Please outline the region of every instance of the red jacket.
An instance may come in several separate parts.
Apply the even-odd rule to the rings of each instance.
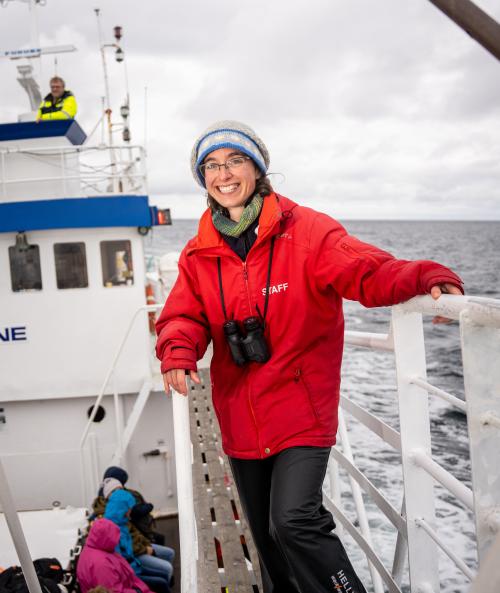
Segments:
[[[461,279],[447,268],[430,261],[405,261],[396,259],[388,253],[348,235],[339,223],[326,215],[298,205],[286,198],[272,194],[265,198],[259,222],[258,236],[244,263],[230,248],[213,225],[210,210],[205,211],[200,221],[198,235],[188,242],[179,259],[179,275],[157,323],[157,356],[162,361],[161,372],[176,368],[196,370],[196,363],[203,355],[211,338],[214,349],[211,370],[213,403],[220,424],[224,451],[230,456],[249,459],[267,457],[291,446],[330,446],[335,443],[344,329],[342,298],[360,301],[366,307],[393,305],[429,291],[434,284],[448,282],[461,287]],[[251,363],[239,368],[233,361],[222,330],[224,319],[218,280],[217,260],[220,256],[224,296],[228,317],[241,320],[256,314],[256,305],[263,313],[271,236],[276,236],[271,275],[269,303],[266,321],[266,337],[271,350],[271,359],[265,364]]]

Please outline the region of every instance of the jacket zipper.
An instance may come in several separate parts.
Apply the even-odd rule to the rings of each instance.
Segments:
[[[248,279],[248,274],[247,270],[246,261],[242,263],[243,269],[243,275],[245,283],[247,296],[248,300],[250,315],[252,315],[252,305],[250,295]]]
[[[379,265],[379,263],[377,259],[373,256],[366,252],[360,251],[357,250],[346,243],[342,242],[340,246],[343,250],[349,253],[351,253],[358,257],[361,256],[361,257],[365,257],[369,260],[378,265]]]
[[[256,430],[259,449],[260,452],[261,446],[260,439],[259,430],[254,410],[252,404],[250,390],[250,384],[248,390],[248,402],[249,406],[255,426]],[[246,263],[246,261],[242,262],[243,271],[243,275],[245,283],[248,300],[250,314],[252,314],[252,308],[249,288],[248,279],[248,273]]]

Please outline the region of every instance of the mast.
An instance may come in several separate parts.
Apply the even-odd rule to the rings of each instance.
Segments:
[[[500,24],[470,0],[429,0],[431,2],[495,57],[500,60]]]

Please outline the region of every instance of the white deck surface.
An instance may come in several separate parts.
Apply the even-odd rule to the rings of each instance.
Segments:
[[[85,527],[87,522],[85,513],[86,509],[69,507],[65,509],[58,509],[20,512],[19,516],[32,558],[33,559],[44,557],[56,557],[64,567],[68,564],[70,551],[76,543],[78,536],[78,529]],[[6,568],[12,565],[19,565],[19,561],[4,515],[0,512],[0,567]]]

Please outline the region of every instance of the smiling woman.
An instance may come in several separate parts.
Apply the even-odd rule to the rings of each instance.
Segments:
[[[200,166],[204,173],[208,193],[219,205],[228,210],[231,220],[239,222],[247,200],[253,196],[256,186],[256,182],[261,173],[250,158],[242,155],[229,148],[221,148],[214,151],[205,159],[204,164]]]
[[[213,403],[221,430],[224,451],[228,456],[240,497],[259,555],[265,593],[284,591],[288,593],[365,593],[334,529],[333,516],[323,507],[321,489],[331,449],[336,437],[343,338],[342,298],[357,300],[369,307],[395,304],[428,291],[436,298],[443,292],[461,293],[461,279],[450,270],[431,261],[404,261],[348,235],[338,221],[274,193],[266,176],[270,158],[266,146],[253,130],[240,122],[222,121],[208,128],[195,142],[191,160],[193,176],[207,190],[209,207],[201,218],[197,236],[188,242],[179,259],[179,276],[157,323],[157,354],[161,361],[165,387],[187,395],[186,372],[198,383],[197,364],[212,339],[214,347],[211,369]]]

